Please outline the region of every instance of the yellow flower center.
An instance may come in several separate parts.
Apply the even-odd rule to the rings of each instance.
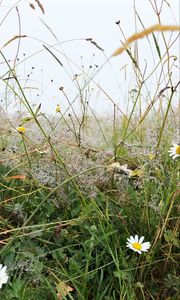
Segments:
[[[133,243],[132,245],[135,249],[140,250],[141,250],[142,246],[140,243]]]
[[[176,154],[180,155],[180,146],[178,146],[180,145],[176,146]]]

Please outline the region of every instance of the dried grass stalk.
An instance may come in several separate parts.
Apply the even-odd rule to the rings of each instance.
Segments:
[[[26,35],[17,35],[15,36],[9,40],[3,45],[2,49],[12,42],[13,41],[17,39],[24,38],[28,36]]]
[[[35,10],[35,7],[33,3],[29,3],[30,7],[34,10]]]
[[[112,56],[116,56],[120,54],[126,50],[128,48],[129,44],[139,39],[143,38],[148,35],[155,31],[180,31],[180,26],[172,25],[164,25],[159,24],[152,26],[138,33],[133,34],[132,36],[128,38],[124,44],[124,46],[117,49],[112,55]]]
[[[43,6],[39,0],[35,0],[35,1],[38,5],[38,6],[41,10],[44,15],[45,12],[44,7]]]

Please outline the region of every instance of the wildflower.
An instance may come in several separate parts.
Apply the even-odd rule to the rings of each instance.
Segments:
[[[61,108],[58,104],[56,107],[56,113],[61,112]]]
[[[136,170],[131,170],[130,174],[128,175],[131,177],[136,177],[134,176],[141,177],[145,174],[144,173],[143,170],[139,169],[134,169]]]
[[[18,126],[20,127],[17,127],[17,131],[21,134],[25,133],[26,132],[26,128],[22,126]]]
[[[135,235],[135,237],[131,236],[127,240],[127,244],[126,246],[132,250],[139,253],[140,255],[143,252],[147,252],[147,250],[151,247],[150,242],[148,242],[142,243],[144,239],[144,236],[143,236],[139,238],[138,239],[138,235]]]
[[[170,153],[169,156],[172,156],[172,159],[176,159],[175,158],[180,156],[180,145],[175,143],[173,143],[173,148],[172,146],[168,152]]]
[[[0,289],[1,289],[3,284],[7,283],[9,275],[8,277],[6,270],[7,267],[5,265],[4,268],[2,264],[0,264]]]
[[[155,158],[155,154],[149,153],[147,156],[149,160],[154,160]]]

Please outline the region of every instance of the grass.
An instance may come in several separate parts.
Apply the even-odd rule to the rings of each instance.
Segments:
[[[84,299],[157,299],[160,294],[162,298],[171,297],[177,300],[178,290],[178,278],[175,270],[178,259],[178,205],[177,201],[179,194],[177,187],[177,164],[166,154],[160,162],[159,158],[152,162],[145,162],[145,176],[140,179],[134,178],[124,185],[114,178],[109,178],[109,188],[101,186],[101,190],[94,199],[84,194],[82,199],[69,183],[60,184],[66,194],[66,199],[62,199],[60,187],[50,188],[40,185],[31,178],[24,180],[11,179],[7,180],[6,174],[17,174],[16,169],[12,172],[8,167],[1,166],[1,240],[2,244],[1,253],[1,258],[11,274],[11,279],[1,292],[4,299],[56,299],[56,289],[59,283],[63,281],[74,289],[69,297],[73,299],[79,298]],[[126,248],[126,240],[130,235],[136,233],[145,236],[147,241],[151,241],[152,246],[148,253],[140,256]],[[167,189],[163,188],[168,185]]]
[[[68,94],[61,86],[60,90],[68,102],[69,110],[64,113],[60,108],[54,117],[42,112],[40,105],[34,107],[16,71],[16,63],[12,65],[8,60],[4,48],[0,53],[6,71],[0,76],[5,88],[4,96],[6,108],[2,105],[0,125],[1,130],[0,145],[0,264],[6,265],[9,278],[0,291],[0,298],[7,300],[56,300],[60,299],[133,300],[178,299],[180,286],[178,275],[179,243],[178,237],[179,221],[179,157],[173,160],[168,151],[173,141],[178,143],[179,121],[176,98],[179,84],[176,79],[175,59],[172,61],[171,45],[177,42],[177,32],[170,39],[160,30],[164,48],[161,49],[154,31],[151,41],[148,29],[148,37],[144,33],[144,38],[154,53],[155,66],[146,74],[139,61],[137,47],[132,51],[131,38],[124,42],[125,50],[133,69],[136,83],[135,88],[129,91],[129,95],[126,113],[122,112],[115,102],[95,80],[95,76],[84,72],[81,79],[73,75],[72,81],[76,83],[81,112],[75,111],[74,100],[68,98]],[[92,81],[100,92],[106,95],[114,112],[112,116],[108,118],[98,116],[87,99]],[[138,254],[126,247],[127,238],[137,235],[145,237],[145,242],[150,242],[151,246],[147,253]],[[8,116],[7,111],[9,94],[13,95],[21,105],[21,113]],[[157,78],[154,96],[149,98],[149,83],[155,74]],[[113,165],[114,162],[131,170],[134,176],[130,176]],[[62,64],[52,49],[42,45],[58,64]],[[45,9],[39,0],[30,7],[34,10],[36,3],[43,13]],[[153,8],[160,24],[160,14],[155,4]],[[26,128],[25,132],[19,133],[16,128],[21,125]],[[5,48],[15,40],[11,39],[6,43]],[[91,42],[97,47],[97,43],[92,38]],[[140,24],[145,28],[138,14]],[[53,31],[46,25],[47,30]],[[121,33],[122,29],[117,21]]]

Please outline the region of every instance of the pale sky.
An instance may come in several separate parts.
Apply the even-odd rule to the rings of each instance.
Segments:
[[[149,0],[41,0],[45,10],[44,16],[34,0],[26,1],[2,0],[0,6],[0,34],[1,38],[0,43],[1,50],[6,42],[19,33],[18,14],[15,7],[18,7],[21,29],[21,35],[28,35],[22,39],[18,51],[18,40],[13,41],[3,49],[4,56],[10,60],[12,65],[17,54],[18,60],[16,71],[28,97],[34,105],[41,103],[43,112],[54,113],[56,104],[60,104],[63,112],[67,109],[68,104],[65,96],[58,91],[61,85],[71,103],[78,93],[77,83],[73,80],[74,74],[78,74],[78,81],[81,88],[89,79],[88,75],[92,77],[97,72],[94,81],[102,88],[100,89],[91,81],[83,91],[83,99],[89,102],[93,110],[101,114],[112,113],[113,105],[109,103],[111,98],[124,112],[129,98],[129,90],[136,88],[130,60],[126,53],[113,58],[98,72],[106,60],[121,44],[124,39],[116,22],[119,20],[126,39],[135,32],[134,2],[139,18],[146,28],[159,22],[154,12]],[[179,0],[173,0],[164,2],[161,15],[161,23],[166,24],[176,24],[179,20]],[[153,60],[152,53],[147,40],[143,39],[139,43],[139,58],[143,70],[147,63],[147,75],[153,67]],[[62,68],[48,52],[42,45],[51,46],[56,44],[61,43],[50,48],[62,63]],[[154,89],[156,85],[155,77],[149,80],[149,91]],[[0,70],[1,77],[7,69],[0,58]],[[91,38],[105,51],[100,50],[91,43],[84,39]],[[178,41],[172,49],[172,55],[178,56]],[[5,86],[3,84],[0,89],[0,97],[4,97]],[[136,18],[138,32],[142,30],[141,22]],[[158,58],[153,43],[153,54],[156,62]],[[165,48],[159,36],[159,42],[163,52]],[[80,107],[78,98],[74,103],[75,108]],[[31,9],[28,3],[34,3],[36,10]],[[171,42],[175,39],[178,33],[172,33]],[[14,7],[3,21],[6,14],[14,4]],[[178,72],[175,72],[174,81],[177,82]],[[167,41],[169,41],[171,34],[167,32]],[[157,0],[158,8],[161,4],[162,0]],[[19,104],[12,107],[19,110]],[[50,28],[53,34],[46,27],[43,22]],[[12,103],[11,95],[8,100]]]

